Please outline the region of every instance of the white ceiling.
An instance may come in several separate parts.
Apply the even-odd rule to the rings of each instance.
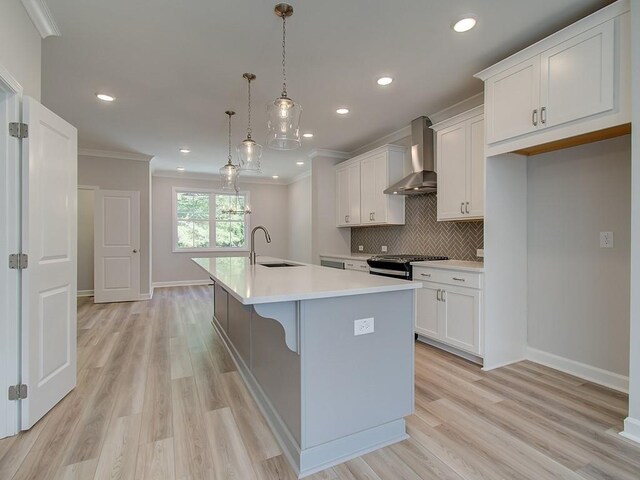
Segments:
[[[280,94],[281,22],[272,12],[276,0],[191,0],[187,2],[163,0],[47,0],[63,36],[46,38],[43,45],[43,103],[79,128],[79,147],[154,155],[153,168],[168,171],[184,165],[189,173],[214,173],[227,161],[226,109],[234,109],[233,146],[244,138],[246,125],[246,84],[241,74],[253,72],[258,78],[253,84],[253,138],[263,144],[266,133],[266,104]],[[416,116],[433,113],[482,91],[482,83],[471,75],[611,2],[606,0],[322,0],[291,1],[296,13],[287,23],[289,96],[303,105],[301,128],[316,135],[295,152],[281,152],[265,149],[263,161],[264,174],[290,178],[310,167],[307,153],[319,148],[350,151],[405,126]],[[451,23],[467,12],[477,15],[478,27],[461,35],[452,31]],[[96,91],[116,95],[117,101],[106,105],[95,98]],[[396,79],[389,87],[379,87],[374,80],[385,73]],[[351,114],[341,117],[334,112],[340,106],[350,107]],[[187,146],[193,153],[184,156],[177,150]]]

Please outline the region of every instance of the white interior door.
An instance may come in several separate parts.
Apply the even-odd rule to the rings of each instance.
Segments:
[[[133,191],[95,190],[95,208],[94,217],[95,221],[94,234],[95,247],[94,254],[94,299],[96,303],[130,301],[140,300],[140,192]]]
[[[29,125],[29,137],[22,142],[22,250],[29,258],[29,265],[22,273],[22,383],[28,385],[28,396],[21,404],[22,429],[29,429],[76,385],[76,301],[77,209],[77,132],[75,128],[29,97],[23,97],[23,121]]]

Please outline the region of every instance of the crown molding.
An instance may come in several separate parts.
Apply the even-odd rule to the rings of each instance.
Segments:
[[[61,33],[47,5],[44,0],[21,0],[22,3],[29,17],[43,39],[44,39],[50,36],[61,36]]]
[[[0,85],[1,90],[10,90],[6,93],[14,93],[18,95],[22,95],[23,91],[23,87],[13,75],[0,63],[0,84],[5,84],[6,88],[4,88]]]
[[[366,153],[371,150],[380,146],[391,144],[404,138],[411,135],[411,127],[412,126],[408,125],[396,131],[390,133],[364,145],[352,151],[347,158],[350,158],[362,154]]]
[[[309,177],[311,177],[312,173],[311,169],[301,173],[293,177],[289,180],[287,184],[290,185],[294,183]]]
[[[312,159],[319,156],[321,157],[325,157],[341,159],[347,159],[351,157],[351,155],[349,152],[345,152],[333,150],[325,149],[316,149],[309,153],[308,156],[311,160]]]
[[[126,160],[146,162],[150,162],[154,157],[153,155],[148,155],[130,152],[122,152],[103,150],[95,149],[91,149],[80,148],[78,151],[78,156],[85,156]]]
[[[221,182],[219,174],[192,172],[182,172],[163,170],[156,170],[151,173],[153,177],[180,179]],[[241,177],[240,184],[261,184],[281,186],[286,186],[290,181],[286,179],[280,179],[276,180],[264,177]]]

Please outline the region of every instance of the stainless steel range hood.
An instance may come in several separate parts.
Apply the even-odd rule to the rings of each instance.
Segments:
[[[433,141],[433,132],[430,127],[432,123],[428,117],[423,116],[417,118],[411,122],[411,135],[412,139],[411,156],[413,173],[405,177],[385,190],[385,194],[417,195],[436,192],[437,188],[437,182],[435,168]]]

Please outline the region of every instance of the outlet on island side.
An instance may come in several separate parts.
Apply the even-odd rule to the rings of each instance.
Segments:
[[[359,319],[354,321],[354,336],[362,335],[372,333],[374,332],[374,317],[370,318]]]
[[[600,247],[603,248],[613,248],[613,232],[600,232]]]

